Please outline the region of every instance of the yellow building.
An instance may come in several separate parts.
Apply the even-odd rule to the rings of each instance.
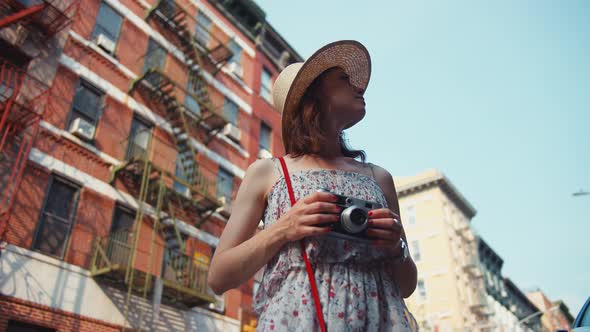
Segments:
[[[395,183],[398,194],[402,219],[407,234],[409,247],[418,269],[418,286],[415,292],[407,301],[408,306],[421,327],[421,331],[485,331],[489,323],[490,309],[486,301],[485,287],[479,262],[476,236],[470,224],[477,211],[442,173],[436,170],[429,170],[414,176],[395,178]]]

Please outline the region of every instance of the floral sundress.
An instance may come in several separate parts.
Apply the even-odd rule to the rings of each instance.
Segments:
[[[413,331],[415,324],[414,318],[408,310],[397,285],[391,276],[392,258],[383,250],[364,243],[324,235],[306,238],[306,252],[313,267],[324,317],[328,331]],[[301,247],[297,241],[284,246],[267,264],[254,299],[254,309],[259,315],[257,331],[318,331],[319,327],[306,269],[302,258]],[[387,207],[387,202],[381,189],[373,177],[365,174],[341,170],[321,169],[309,169],[289,172],[296,200],[304,197],[321,188],[325,188],[335,193],[377,202]],[[270,189],[263,219],[264,227],[268,227],[282,216],[291,206],[284,175]]]

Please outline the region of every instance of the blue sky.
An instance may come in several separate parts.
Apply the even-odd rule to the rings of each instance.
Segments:
[[[372,55],[373,65],[372,79],[366,93],[367,117],[347,133],[353,147],[365,149],[370,160],[386,168],[395,176],[412,175],[429,168],[437,168],[447,175],[479,212],[472,222],[476,229],[505,261],[503,273],[523,289],[539,287],[553,300],[563,299],[575,316],[590,291],[590,196],[573,197],[572,193],[581,189],[590,190],[590,1],[365,1],[363,6],[359,1],[281,1],[257,0],[270,22],[302,56],[307,57],[324,44],[341,39],[356,39],[366,45]]]

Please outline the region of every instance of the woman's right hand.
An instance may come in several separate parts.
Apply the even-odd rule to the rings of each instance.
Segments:
[[[325,192],[315,192],[301,199],[294,205],[272,225],[274,231],[281,235],[285,243],[299,240],[305,237],[310,236],[325,234],[331,231],[331,227],[319,226],[319,224],[336,223],[339,219],[342,208],[335,204],[337,197],[331,193]]]

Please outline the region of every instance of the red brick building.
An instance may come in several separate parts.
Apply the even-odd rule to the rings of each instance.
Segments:
[[[0,331],[111,331],[126,328],[150,330],[248,330],[256,323],[251,309],[253,282],[216,297],[206,286],[208,262],[231,211],[231,202],[248,165],[256,159],[283,154],[280,136],[280,116],[270,105],[270,89],[273,79],[284,66],[302,59],[266,21],[264,12],[253,1],[183,0],[2,0],[0,6],[0,153]]]

